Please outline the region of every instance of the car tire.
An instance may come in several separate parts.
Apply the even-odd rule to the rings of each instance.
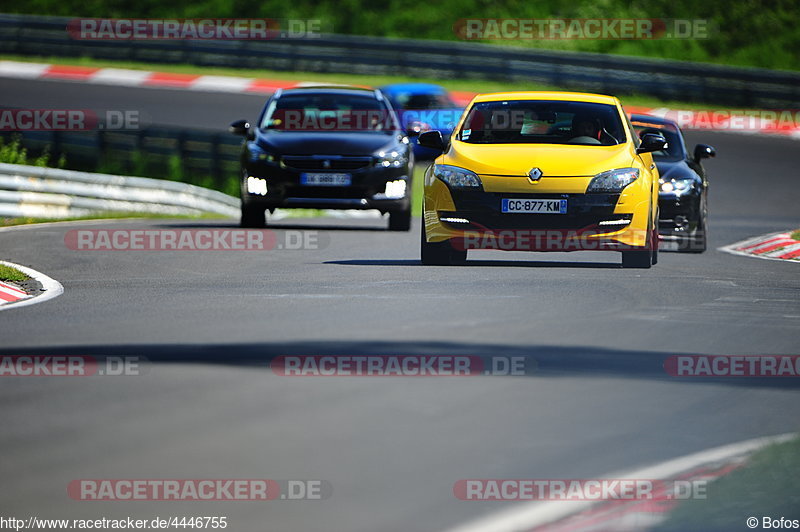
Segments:
[[[652,252],[651,265],[656,265],[658,262],[659,255],[660,237],[658,231],[658,222],[660,214],[660,210],[657,210],[656,218],[656,222],[654,227],[650,234],[651,236],[652,248]]]
[[[695,228],[690,234],[683,236],[679,242],[678,248],[681,253],[692,253],[697,254],[705,252],[707,249],[707,216],[705,206],[703,203],[700,211],[700,215]]]
[[[695,230],[690,237],[689,247],[686,251],[690,253],[702,253],[706,251],[707,247],[707,221],[705,216],[702,215]]]
[[[448,240],[441,242],[431,243],[427,242],[425,231],[424,219],[421,224],[421,262],[425,265],[451,265],[466,262],[467,250],[455,250]]]
[[[266,214],[264,208],[256,205],[253,205],[242,202],[241,207],[241,211],[240,226],[243,228],[264,228],[266,225]]]
[[[653,241],[652,252],[651,265],[655,265],[658,263],[659,253],[659,236],[657,230],[655,230],[651,233],[652,235],[652,243]]]
[[[389,218],[388,231],[409,231],[411,228],[411,210],[409,205],[409,208],[399,211],[389,212]]]
[[[653,255],[651,250],[648,249],[644,250],[638,250],[622,251],[622,268],[633,268],[646,269],[651,267]]]
[[[648,228],[648,241],[646,245],[643,249],[635,249],[622,251],[622,268],[632,268],[647,269],[657,262],[657,256],[658,240],[652,235],[656,234],[654,230]]]

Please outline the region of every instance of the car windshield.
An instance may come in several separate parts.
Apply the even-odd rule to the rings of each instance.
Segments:
[[[393,101],[396,108],[404,110],[426,110],[455,108],[456,104],[452,101],[446,93],[420,93],[402,92],[393,95]]]
[[[672,124],[663,124],[636,119],[632,121],[634,129],[640,138],[645,134],[650,133],[660,134],[664,136],[668,144],[665,149],[652,152],[654,159],[665,161],[678,161],[686,158],[686,151],[682,136],[678,128]]]
[[[329,132],[362,132],[383,133],[396,131],[398,127],[394,116],[384,103],[371,96],[340,94],[298,94],[296,95],[285,95],[278,99],[272,101],[264,114],[260,127],[264,129],[280,131]]]
[[[606,145],[614,145],[627,141],[623,125],[615,105],[567,101],[532,101],[528,100],[516,101],[504,101],[480,102],[473,105],[458,135],[459,140],[467,143],[486,144],[521,143],[552,144]]]

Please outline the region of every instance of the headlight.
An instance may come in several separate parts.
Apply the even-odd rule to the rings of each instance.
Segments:
[[[252,176],[248,176],[246,183],[248,193],[257,195],[266,196],[268,192],[267,180],[259,178]]]
[[[443,181],[450,186],[455,187],[481,187],[481,182],[478,176],[473,172],[463,168],[453,166],[436,164],[434,167],[434,176]]]
[[[404,180],[394,180],[386,183],[384,195],[387,199],[399,199],[404,198],[406,193],[407,187],[407,182]]]
[[[381,150],[375,154],[376,161],[374,166],[388,168],[390,167],[395,168],[399,168],[407,164],[408,160],[407,155],[407,148],[404,147],[397,146],[387,150]]]
[[[261,147],[254,143],[248,143],[248,151],[249,153],[248,158],[250,162],[274,162],[276,157],[272,154],[265,151]]]
[[[635,181],[639,176],[639,170],[634,168],[622,168],[603,172],[595,176],[590,183],[587,192],[606,193],[615,193],[620,192],[626,187]]]
[[[675,179],[662,182],[660,186],[660,191],[667,193],[671,193],[676,195],[680,195],[690,192],[694,185],[694,180],[690,178],[683,178],[681,179]]]

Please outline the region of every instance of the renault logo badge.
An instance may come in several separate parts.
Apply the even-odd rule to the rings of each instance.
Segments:
[[[324,160],[322,164],[323,168],[328,169],[332,168],[331,167],[331,162],[328,160]]]
[[[532,168],[528,173],[528,175],[531,181],[534,182],[538,181],[541,177],[542,175],[542,171],[538,168]]]

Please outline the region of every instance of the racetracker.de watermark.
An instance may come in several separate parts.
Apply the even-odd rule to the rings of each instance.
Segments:
[[[536,367],[536,361],[531,358],[522,356],[497,356],[485,357],[461,355],[291,355],[275,357],[269,364],[275,375],[295,377],[452,377],[491,376],[519,376],[532,374]]]
[[[330,33],[333,29],[326,25],[323,29],[323,22],[319,19],[228,18],[122,19],[88,18],[78,18],[68,21],[67,32],[73,40],[259,40],[320,38],[323,30]]]
[[[643,500],[647,501],[701,499],[706,499],[707,480],[607,479],[467,479],[457,481],[453,487],[453,493],[456,498],[467,501],[515,501],[530,500],[553,501],[625,501]]]
[[[0,359],[0,377],[75,377],[98,376],[137,376],[143,374],[148,362],[146,358],[137,356],[109,356],[100,358],[82,355],[2,355]]]
[[[450,239],[451,247],[460,250],[493,250],[516,251],[568,251],[591,250],[620,250],[644,246],[652,236],[651,232],[640,230],[629,230],[631,245],[608,240],[617,232],[625,229],[631,221],[620,217],[617,224],[592,229],[574,230],[530,230],[526,229],[506,230],[463,231],[461,235]],[[512,200],[521,202],[524,209],[527,203],[538,201],[549,201],[558,202],[562,200]],[[443,222],[450,223],[446,217]]]
[[[667,358],[664,363],[665,372],[674,377],[800,377],[800,355],[674,355]]]
[[[405,131],[414,128],[417,133],[436,128],[453,128],[459,120],[462,113],[461,109],[395,110],[397,115],[385,109],[359,109],[343,110],[325,109],[321,110],[289,109],[278,109],[270,116],[269,129],[293,131],[352,131],[389,130],[399,127]]]
[[[707,39],[712,33],[711,21],[704,19],[679,19],[645,18],[630,19],[618,18],[562,18],[540,19],[506,18],[471,18],[458,20],[453,26],[453,30],[458,39],[469,40],[644,40],[667,39]]]
[[[702,110],[656,110],[650,113],[654,115],[675,121],[681,128],[696,130],[715,130],[749,132],[774,131],[791,131],[800,129],[800,109],[726,109]]]
[[[69,496],[72,500],[87,501],[262,501],[285,500],[324,500],[332,495],[333,488],[329,481],[321,480],[223,479],[80,479],[71,481],[66,488]]]
[[[14,109],[0,109],[0,131],[83,131],[106,130],[137,130],[147,125],[148,120],[137,110],[112,110],[96,111],[88,109],[26,109],[16,108]]]
[[[326,248],[330,237],[315,230],[284,230],[280,231],[248,229],[228,229],[212,228],[210,229],[76,229],[65,232],[64,243],[68,249],[76,251],[236,251],[317,250]]]

